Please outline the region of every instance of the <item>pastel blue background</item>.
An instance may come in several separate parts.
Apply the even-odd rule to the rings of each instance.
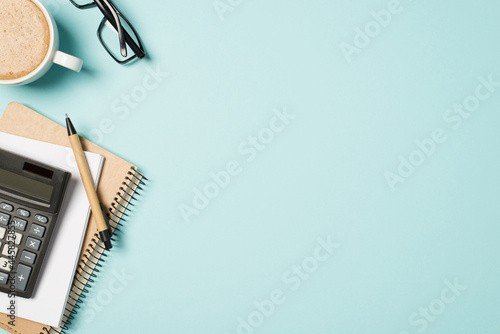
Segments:
[[[306,1],[220,0],[234,9],[220,18],[211,1],[115,0],[142,35],[149,57],[128,66],[119,66],[104,53],[94,33],[102,16],[97,9],[80,12],[64,0],[44,0],[61,27],[61,49],[85,59],[84,68],[80,75],[56,66],[40,81],[24,87],[0,87],[0,110],[13,100],[23,103],[61,123],[68,112],[81,134],[139,166],[150,180],[124,231],[90,292],[70,333],[204,333],[208,334],[261,333],[332,333],[353,334],[474,333],[491,334],[500,332],[498,203],[500,199],[500,164],[497,135],[500,122],[500,90],[493,93],[456,129],[442,118],[446,111],[475,92],[480,76],[500,81],[499,1],[401,0],[401,12],[348,63],[341,50],[342,43],[353,44],[356,27],[363,29],[374,19],[369,12],[385,9],[391,1]],[[435,128],[441,128],[447,139],[392,192],[385,179],[385,172],[397,172],[400,155],[407,158],[418,148],[414,141],[429,138]],[[221,171],[235,159],[243,170],[196,216],[186,222],[178,207],[192,204],[195,188],[201,190],[211,181],[210,174]],[[237,147],[269,125],[274,109],[286,108],[296,118],[250,163]],[[281,277],[313,255],[320,239],[329,237],[341,246],[294,290]],[[287,298],[256,328],[238,331],[238,316],[247,319],[256,309],[254,302],[268,299],[276,288]],[[122,95],[138,91],[150,69],[170,74],[136,106],[116,113]],[[439,303],[446,281],[466,287],[450,304]],[[445,305],[430,321],[417,313],[431,306]],[[124,272],[135,278],[118,283],[116,276]],[[420,325],[409,322],[415,312]]]

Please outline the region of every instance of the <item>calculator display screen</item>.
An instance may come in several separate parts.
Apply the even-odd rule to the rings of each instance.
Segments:
[[[15,173],[0,168],[0,186],[35,198],[42,201],[46,202],[50,202],[53,190],[53,186],[44,183],[36,180],[31,179]]]

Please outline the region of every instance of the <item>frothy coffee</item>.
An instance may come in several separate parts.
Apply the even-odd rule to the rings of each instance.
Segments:
[[[49,49],[50,37],[50,32],[48,22],[40,8],[30,0],[0,0],[0,80],[8,80],[20,78],[32,72],[42,63]]]

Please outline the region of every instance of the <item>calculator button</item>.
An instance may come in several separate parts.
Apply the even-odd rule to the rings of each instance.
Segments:
[[[20,263],[17,267],[17,271],[15,277],[15,285],[16,289],[21,290],[25,290],[32,270],[32,268],[28,266],[21,264]]]
[[[1,213],[0,211],[0,224],[7,226],[11,216],[4,213]]]
[[[27,248],[38,251],[40,247],[41,241],[30,237],[28,237],[25,245]]]
[[[45,227],[38,225],[33,223],[31,226],[30,230],[30,234],[40,237],[43,237],[45,231]]]
[[[26,228],[27,221],[16,217],[14,217],[13,220],[13,224],[16,230],[19,230],[24,231]]]
[[[5,203],[1,203],[0,205],[0,209],[5,211],[12,212],[13,210],[13,206],[9,204]]]
[[[0,239],[3,239],[5,235],[6,231],[6,229],[2,227],[0,227]]]
[[[35,221],[36,221],[40,223],[44,223],[44,224],[48,222],[48,218],[44,216],[40,215],[37,215],[34,217]]]
[[[15,257],[17,254],[18,248],[13,246],[10,246],[9,248],[9,244],[5,244],[3,248],[2,255],[8,256],[11,257],[11,256]]]
[[[44,224],[48,222],[48,218],[44,216],[40,215],[36,215],[34,218],[35,221],[40,223],[44,223]]]
[[[5,273],[0,272],[0,285],[6,285],[8,283],[8,279],[9,275]]]
[[[17,209],[16,213],[21,216],[27,218],[25,217],[30,217],[31,213],[27,210],[19,208],[20,209]]]
[[[11,263],[9,259],[3,257],[1,258],[0,259],[0,270],[3,270],[9,272],[11,271]]]
[[[26,262],[32,264],[34,264],[34,262],[36,258],[36,255],[37,254],[26,251],[23,251],[20,259],[21,261]]]
[[[16,232],[15,235],[16,236],[15,240],[15,244],[18,245],[21,243],[23,236],[23,234]]]

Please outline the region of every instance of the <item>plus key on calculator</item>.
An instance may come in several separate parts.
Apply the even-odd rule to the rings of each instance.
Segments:
[[[35,161],[0,149],[0,292],[14,294],[20,297],[31,298],[34,293],[39,276],[43,274],[40,270],[46,256],[50,256],[49,245],[55,227],[70,175],[68,172]]]

